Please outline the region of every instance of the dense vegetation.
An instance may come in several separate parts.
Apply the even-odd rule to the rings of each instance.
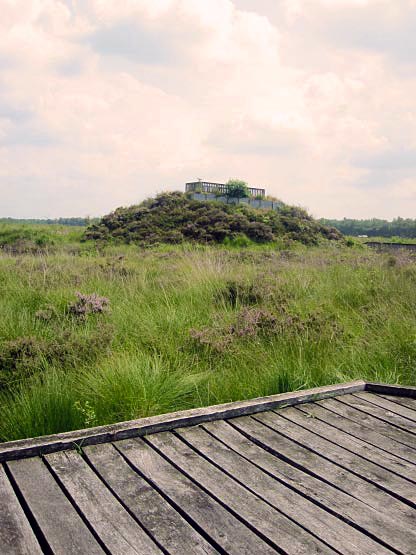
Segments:
[[[52,252],[63,247],[77,251],[85,247],[81,246],[80,242],[84,228],[72,226],[55,225],[23,224],[16,224],[0,223],[0,251],[17,254],[20,253],[31,253]]]
[[[416,384],[416,264],[405,252],[394,256],[375,253],[364,247],[348,248],[339,241],[316,247],[298,246],[280,251],[273,245],[234,248],[221,246],[181,245],[141,249],[134,245],[103,245],[98,249],[56,245],[54,250],[40,250],[35,253],[0,252],[0,440],[8,440],[102,424],[175,410],[361,378],[372,380]]]
[[[244,205],[227,204],[218,202],[192,200],[185,193],[162,193],[154,199],[147,200],[139,205],[118,209],[87,229],[84,238],[99,241],[115,241],[121,243],[134,243],[147,246],[162,243],[178,244],[184,242],[211,243],[236,242],[240,244],[284,241],[288,244],[294,240],[309,245],[317,244],[323,240],[342,240],[341,234],[333,228],[329,228],[317,222],[300,208],[283,205],[279,211],[256,210]]]
[[[346,219],[341,220],[325,219],[318,220],[323,224],[334,227],[344,234],[352,236],[367,235],[370,237],[391,237],[416,238],[416,220],[399,218],[389,221],[377,219],[362,220]]]

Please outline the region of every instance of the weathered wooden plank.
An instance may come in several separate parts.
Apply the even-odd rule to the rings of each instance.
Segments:
[[[259,420],[264,423],[289,437],[298,441],[312,450],[349,471],[366,479],[371,481],[380,487],[400,497],[403,501],[407,501],[412,503],[416,503],[416,489],[408,481],[369,461],[360,457],[348,450],[331,442],[319,435],[300,425],[292,415],[285,416],[272,412],[265,412],[258,416]]]
[[[416,411],[395,403],[388,399],[382,397],[375,394],[364,392],[359,392],[354,396],[369,402],[376,405],[389,412],[392,412],[412,421],[416,423]],[[415,405],[415,410],[416,408],[416,400],[412,400]]]
[[[178,510],[195,526],[201,530],[229,555],[251,555],[255,553],[260,553],[266,555],[275,555],[276,551],[236,518],[214,499],[195,484],[142,440],[137,438],[118,442],[115,445],[137,470],[147,478],[174,506]]]
[[[339,397],[338,401],[357,409],[363,413],[374,417],[384,422],[390,426],[390,430],[394,429],[394,434],[397,434],[397,430],[401,431],[406,433],[407,440],[406,444],[411,444],[409,445],[416,448],[416,423],[404,418],[397,414],[389,412],[382,408],[370,403],[365,400],[357,398],[352,395],[348,395],[341,400]],[[399,437],[403,437],[402,433]]]
[[[416,530],[396,518],[394,510],[386,509],[384,498],[380,503],[380,508],[383,512],[377,510],[362,501],[319,479],[303,471],[254,443],[226,421],[217,421],[200,425],[212,435],[258,467],[271,474],[305,496],[365,530],[370,534],[403,553],[414,554],[413,548],[416,543]],[[268,430],[259,423],[251,421],[256,425]],[[286,438],[279,438],[279,445],[281,440]]]
[[[0,466],[0,551],[1,555],[41,555],[42,551],[29,523],[2,466]]]
[[[54,554],[59,555],[86,553],[93,555],[104,554],[103,550],[76,511],[40,458],[36,458],[9,462],[8,466],[32,514]]]
[[[416,398],[416,386],[406,386],[391,384],[376,383],[372,382],[366,382],[364,390],[369,392],[376,393],[391,395],[398,395],[403,397]]]
[[[390,495],[370,482],[354,474],[325,458],[319,453],[310,449],[306,446],[296,442],[261,423],[256,417],[242,417],[228,421],[252,441],[267,450],[305,472],[320,479],[376,509],[383,513],[388,505],[391,515],[410,529],[415,529],[415,510]]]
[[[414,436],[408,432],[399,428],[392,426],[387,422],[378,418],[370,413],[364,412],[353,406],[351,404],[343,403],[340,399],[336,398],[336,399],[331,400],[331,410],[341,415],[341,416],[373,430],[389,439],[406,447],[407,451],[413,452],[416,448],[416,442]],[[321,403],[319,400],[317,403]]]
[[[47,461],[71,497],[112,555],[150,555],[163,553],[117,500],[76,451],[64,451],[47,455]]]
[[[223,503],[226,507],[241,518],[275,545],[289,555],[324,553],[333,553],[333,550],[269,505],[206,460],[168,431],[148,436],[148,441],[167,457],[187,475],[197,482],[201,487]]]
[[[272,477],[213,437],[200,427],[190,427],[176,430],[178,434],[195,449],[206,457],[240,484],[271,504],[276,509],[299,524],[306,530],[332,547],[344,554],[358,555],[359,553],[368,554],[373,553],[378,555],[391,553],[390,549],[385,548],[365,534],[359,531],[293,490],[287,487],[286,483],[281,482]]]
[[[416,422],[400,415],[395,412],[390,411],[384,407],[381,407],[371,402],[369,398],[361,398],[354,395],[347,395],[345,402],[357,407],[364,411],[374,415],[393,425],[401,428],[416,435]]]
[[[416,487],[416,469],[414,464],[408,463],[392,454],[384,452],[376,447],[369,444],[364,441],[349,434],[315,417],[316,413],[320,408],[313,409],[313,403],[299,408],[296,407],[284,410],[280,414],[292,422],[301,426],[323,438],[363,458],[403,477],[411,481]]]
[[[335,400],[330,399],[303,406],[312,408],[312,413],[317,417],[350,434],[399,457],[411,463],[416,464],[416,452],[415,450],[384,435],[377,431],[372,427],[365,425],[357,419],[356,421],[352,420],[348,417],[348,408]],[[357,410],[359,419],[360,414]]]
[[[399,396],[395,396],[384,394],[386,395],[378,393],[377,396],[381,397],[395,403],[408,408],[414,411],[416,411],[416,398],[412,398]]]
[[[143,526],[170,555],[181,555],[185,553],[191,555],[212,555],[219,553],[199,534],[195,530],[162,496],[129,465],[112,444],[106,444],[87,447],[85,453],[99,475],[129,509]]]
[[[289,406],[300,403],[337,396],[364,390],[367,383],[360,380],[352,382],[275,395],[254,399],[223,404],[171,413],[104,426],[21,440],[0,444],[0,462],[70,449],[76,447],[116,441],[133,437],[139,437],[149,434],[208,421],[250,414],[283,406]]]

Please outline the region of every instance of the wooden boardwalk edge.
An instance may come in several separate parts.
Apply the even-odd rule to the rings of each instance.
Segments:
[[[406,387],[374,383],[359,380],[345,383],[274,395],[244,401],[240,401],[200,408],[181,411],[98,427],[15,441],[0,444],[0,462],[41,455],[69,449],[79,449],[85,446],[142,436],[163,431],[168,431],[175,428],[196,425],[200,423],[243,416],[265,411],[339,396],[364,391],[416,398],[416,387]]]
[[[405,386],[386,384],[377,383],[371,382],[365,382],[365,386],[364,390],[373,393],[377,393],[387,395],[399,396],[412,398],[416,398],[416,387],[412,386]]]

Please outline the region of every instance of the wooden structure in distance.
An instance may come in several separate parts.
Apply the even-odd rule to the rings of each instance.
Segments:
[[[201,181],[195,182],[189,182],[185,184],[185,192],[191,192],[196,193],[198,192],[210,194],[210,193],[217,194],[226,195],[228,191],[228,186],[225,184],[209,182]],[[248,187],[248,192],[250,197],[257,198],[265,198],[265,189]]]

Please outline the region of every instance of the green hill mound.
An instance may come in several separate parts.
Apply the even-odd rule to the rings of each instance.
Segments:
[[[343,239],[342,234],[334,228],[328,227],[316,221],[301,208],[284,205],[277,211],[267,210],[257,210],[244,205],[227,204],[219,202],[191,200],[186,194],[178,192],[160,194],[156,198],[147,200],[138,205],[118,209],[102,218],[100,222],[89,226],[84,235],[85,239],[104,241],[114,240],[125,243],[134,243],[145,246],[161,243],[179,243],[186,242],[211,243],[221,243],[234,240],[251,241],[258,243],[267,243],[283,239],[298,241],[308,245],[315,245],[325,240],[338,241]]]

